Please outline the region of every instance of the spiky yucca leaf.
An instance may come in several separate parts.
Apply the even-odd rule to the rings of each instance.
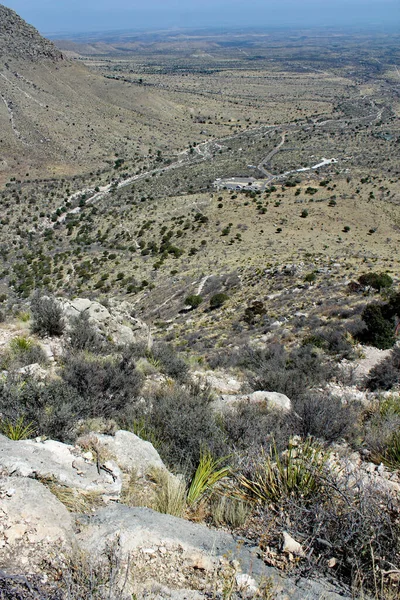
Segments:
[[[199,464],[193,477],[187,496],[187,502],[189,506],[194,505],[204,494],[209,492],[219,482],[230,474],[230,468],[221,466],[226,459],[225,458],[215,459],[213,457],[209,450],[205,450],[201,452]]]
[[[298,444],[290,441],[287,451],[280,455],[274,442],[268,454],[263,453],[261,460],[251,478],[240,474],[237,479],[238,483],[238,495],[244,499],[263,504],[271,503],[277,503],[285,497],[301,495],[303,497],[309,496],[316,492],[320,483],[319,475],[321,475],[328,457],[324,453],[320,445],[310,439]]]
[[[13,423],[11,420],[7,419],[0,422],[0,432],[4,435],[10,439],[15,441],[27,439],[35,435],[35,428],[32,422],[25,423],[25,418],[21,416]]]
[[[34,341],[31,339],[24,336],[17,336],[11,340],[10,343],[11,350],[16,353],[20,353],[22,352],[29,351],[34,345]]]

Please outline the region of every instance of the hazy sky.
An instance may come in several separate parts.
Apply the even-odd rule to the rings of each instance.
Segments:
[[[26,20],[44,33],[61,32],[99,31],[121,29],[145,29],[179,27],[217,26],[221,27],[264,26],[305,26],[370,25],[400,27],[400,0],[179,0],[1,0],[7,6],[15,10]]]

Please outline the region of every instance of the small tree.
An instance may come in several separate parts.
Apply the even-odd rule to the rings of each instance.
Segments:
[[[361,316],[366,326],[366,330],[362,335],[363,341],[370,343],[374,346],[381,349],[388,349],[392,347],[395,341],[394,332],[394,321],[387,312],[385,304],[368,304],[364,309]]]
[[[203,300],[202,296],[193,294],[186,297],[185,301],[185,305],[186,305],[193,309],[197,308],[203,301]]]
[[[367,273],[360,276],[358,280],[361,285],[368,287],[368,286],[373,288],[380,292],[383,288],[384,289],[390,288],[393,283],[392,278],[386,273],[378,273],[370,272],[372,273]]]
[[[215,309],[220,307],[227,301],[229,297],[224,293],[217,293],[212,296],[210,300],[210,307],[211,309]]]

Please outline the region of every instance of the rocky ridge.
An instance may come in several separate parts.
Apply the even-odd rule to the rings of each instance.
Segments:
[[[17,13],[1,4],[0,6],[0,47],[2,51],[2,58],[4,62],[14,59],[34,62],[43,59],[47,59],[55,62],[63,60],[63,55],[50,40],[44,39],[35,28],[24,21]]]

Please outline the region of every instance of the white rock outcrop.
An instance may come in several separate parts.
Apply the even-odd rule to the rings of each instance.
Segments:
[[[121,492],[122,482],[121,472],[117,464],[112,461],[108,461],[103,465],[94,460],[89,460],[83,457],[80,449],[74,446],[51,440],[29,440],[13,441],[4,436],[0,435],[0,468],[10,475],[23,477],[49,479],[68,487],[113,496]]]
[[[107,307],[98,302],[82,298],[78,298],[73,300],[59,299],[68,328],[76,317],[83,313],[87,314],[90,321],[100,333],[109,337],[114,343],[122,345],[131,343],[142,342],[151,345],[151,336],[149,327],[142,321],[134,316],[134,309],[133,305],[126,301],[120,302],[115,299],[110,299]]]

